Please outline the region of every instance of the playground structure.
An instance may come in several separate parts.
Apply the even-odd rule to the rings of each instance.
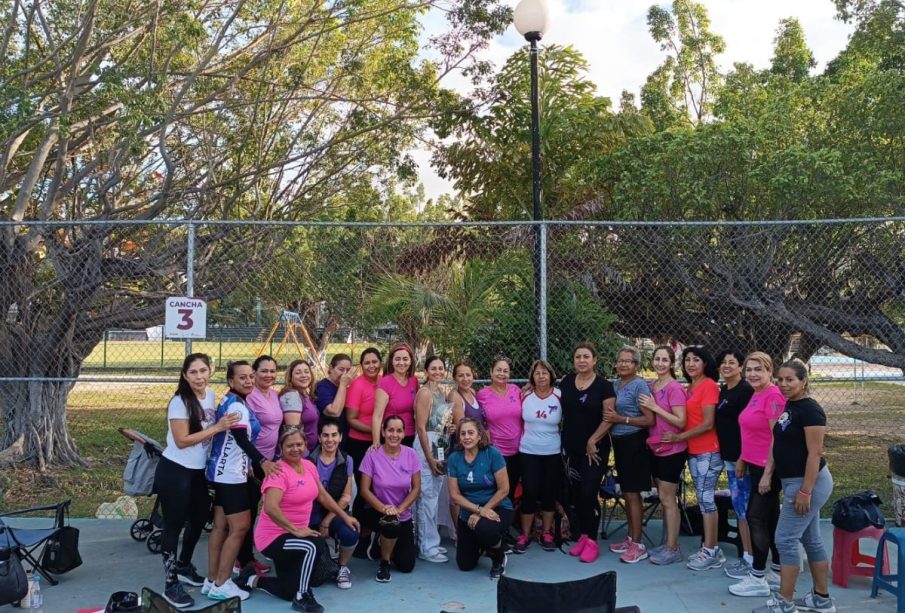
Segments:
[[[284,310],[271,327],[270,331],[261,343],[257,356],[263,355],[274,339],[281,326],[283,327],[283,335],[276,349],[271,355],[278,360],[284,348],[290,345],[294,346],[300,358],[308,360],[314,368],[320,371],[322,375],[326,375],[327,370],[323,361],[323,357],[316,348],[317,347],[304,325],[300,313]],[[263,327],[257,340],[261,341],[264,330]]]

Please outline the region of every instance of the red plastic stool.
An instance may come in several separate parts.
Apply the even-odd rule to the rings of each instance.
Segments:
[[[885,530],[870,526],[855,533],[848,532],[834,526],[833,539],[832,572],[832,583],[847,589],[848,576],[864,576],[873,577],[876,557],[863,554],[860,549],[859,540],[863,538],[869,538],[879,542]],[[884,546],[882,570],[883,574],[889,574],[889,563],[888,548]]]

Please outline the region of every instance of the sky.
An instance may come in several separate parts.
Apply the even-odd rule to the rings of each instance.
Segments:
[[[622,90],[629,90],[637,95],[646,78],[663,60],[664,56],[647,31],[646,16],[652,0],[548,0],[551,24],[541,44],[571,45],[584,55],[590,66],[589,78],[597,85],[599,95],[609,96],[616,105]],[[794,16],[801,22],[809,45],[818,63],[815,71],[820,72],[846,45],[853,27],[836,19],[833,0],[701,0],[707,8],[711,21],[711,30],[725,38],[726,50],[719,58],[721,68],[728,69],[735,62],[749,62],[759,69],[769,65],[776,31],[781,19]],[[501,66],[525,41],[511,25],[504,34],[494,39],[482,56]],[[451,185],[436,175],[429,165],[429,152],[420,150],[411,153],[419,164],[421,180],[428,198],[454,192]],[[458,75],[450,75],[443,84],[467,95],[471,85]],[[425,19],[425,36],[429,36],[434,29],[442,27],[442,20],[433,14]],[[513,8],[519,0],[503,0]],[[659,4],[666,6],[670,4],[661,0]]]

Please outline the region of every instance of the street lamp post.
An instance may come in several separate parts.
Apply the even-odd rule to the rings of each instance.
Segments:
[[[540,359],[547,359],[546,266],[546,230],[539,222],[543,219],[541,200],[541,167],[538,72],[538,43],[546,31],[549,13],[546,0],[521,0],[514,10],[513,19],[516,29],[530,43],[530,81],[533,199],[534,241],[534,284],[538,330],[538,346]]]

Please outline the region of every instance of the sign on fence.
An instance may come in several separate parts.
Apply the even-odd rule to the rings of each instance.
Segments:
[[[207,306],[205,301],[197,298],[181,297],[171,297],[166,299],[165,322],[165,338],[179,338],[202,339],[206,337],[206,316]]]

